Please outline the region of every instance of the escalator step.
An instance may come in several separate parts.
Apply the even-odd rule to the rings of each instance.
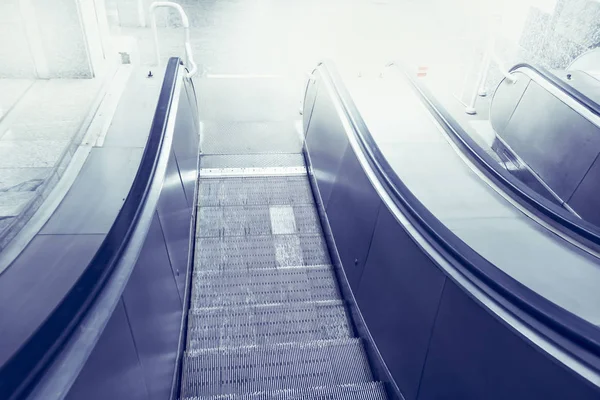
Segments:
[[[346,400],[350,399],[363,400],[385,400],[386,396],[383,384],[376,382],[369,382],[366,383],[307,388],[270,391],[238,395],[220,395],[204,397],[196,397],[195,400]],[[190,397],[182,400],[192,400]]]
[[[230,348],[226,349],[188,350],[184,357],[182,387],[182,397],[249,393],[272,390],[290,389],[367,382],[372,378],[360,339],[337,339],[332,340]]]
[[[229,207],[199,207],[197,217],[197,237],[241,236],[246,235],[269,235],[272,233],[268,206],[231,206]],[[198,249],[203,252],[203,247]]]
[[[212,178],[200,179],[199,192],[199,206],[232,206],[255,205],[291,205],[314,204],[309,182],[307,176],[278,176],[274,177],[246,177]]]
[[[330,260],[326,244],[321,235],[266,235],[264,236],[234,236],[198,239],[196,245],[197,246],[195,271],[235,271],[249,269],[269,269],[279,267],[285,267],[323,265],[330,264]]]
[[[253,235],[265,235],[285,233],[312,234],[321,234],[320,222],[315,207],[311,205],[283,206],[273,206],[263,205],[261,206],[199,207],[198,212],[197,237],[206,237],[234,236]]]
[[[213,169],[252,169],[256,168],[260,169],[273,168],[290,168],[305,167],[304,156],[300,153],[278,153],[274,154],[239,154],[217,155],[202,155],[200,158],[200,170]]]
[[[288,303],[231,307],[216,307],[191,310],[189,315],[188,334],[188,349],[244,346],[332,339],[350,337],[351,331],[342,301],[320,301],[322,302]]]
[[[301,302],[339,299],[339,294],[331,266],[321,267],[302,267],[255,270],[223,271],[203,271],[195,272],[193,276],[192,299],[192,308],[257,304],[269,304],[287,302]]]

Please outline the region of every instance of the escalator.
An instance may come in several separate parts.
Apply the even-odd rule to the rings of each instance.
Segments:
[[[196,250],[181,391],[182,399],[216,395],[234,395],[230,399],[302,399],[307,398],[348,399],[385,399],[382,384],[373,382],[361,340],[355,336],[337,286],[307,177],[302,175],[284,176],[203,177],[200,169]],[[256,165],[273,157],[257,155],[253,157]],[[228,170],[232,165],[220,164]]]
[[[338,285],[301,150],[295,87],[285,91],[281,80],[248,79],[239,84],[238,78],[206,80],[195,87],[175,57],[167,66],[146,148],[130,192],[103,244],[81,276],[37,330],[16,351],[0,371],[0,398],[142,398],[148,394],[185,399],[387,399],[385,386],[374,379],[362,339],[357,334]],[[44,355],[53,352],[43,376],[34,376]],[[138,370],[150,380],[146,384],[130,385]],[[61,219],[83,219],[74,206]],[[124,263],[130,250],[137,261]],[[68,196],[80,195],[77,184]],[[86,169],[77,179],[87,182]],[[262,102],[254,101],[258,88]],[[271,141],[260,141],[260,135],[267,135]],[[140,91],[140,87],[131,87],[127,93]],[[76,320],[87,329],[74,328]],[[136,239],[137,232],[142,232],[146,239]],[[176,331],[178,317],[183,323]]]
[[[199,118],[201,122],[194,261],[191,283],[184,356],[182,361],[180,399],[219,396],[234,399],[386,399],[384,385],[374,381],[361,338],[357,337],[340,292],[317,210],[302,152],[302,139],[298,131],[297,86],[285,78],[224,77],[199,81]]]
[[[577,313],[551,298],[568,284],[574,289],[582,279],[545,279],[547,292],[531,284],[540,282],[538,275],[522,283],[501,265],[553,264],[554,259],[512,253],[502,240],[479,240],[520,210],[480,175],[475,174],[443,135],[450,135],[450,123],[407,79],[363,81],[349,90],[333,66],[322,62],[313,72],[306,87],[301,122],[297,114],[297,85],[278,78],[232,76],[192,81],[179,58],[169,60],[157,101],[137,173],[127,185],[121,183],[119,167],[104,179],[125,193],[106,234],[84,249],[76,242],[90,233],[72,234],[59,263],[80,268],[74,271],[55,267],[53,279],[67,284],[46,285],[44,250],[50,234],[31,244],[0,279],[1,288],[16,287],[9,304],[50,303],[27,309],[0,329],[3,340],[0,355],[0,399],[256,400],[263,399],[414,399],[599,398],[600,334],[593,321],[597,314],[591,301],[583,302],[590,314]],[[598,277],[595,257],[556,234],[542,243],[530,239],[535,235],[549,237],[544,226],[519,214],[514,220],[521,226],[536,226],[533,234],[518,236],[523,248],[548,249],[573,268],[590,265],[589,283]],[[86,167],[65,199],[97,196],[106,189],[101,184],[91,193]],[[476,230],[471,241],[451,226],[462,220],[490,223]],[[66,207],[53,223],[87,220],[86,209]],[[429,160],[427,168],[417,169],[411,156]],[[397,113],[396,104],[404,104],[410,112]],[[456,191],[442,199],[435,190]],[[484,249],[492,249],[499,259],[485,255]]]
[[[600,81],[582,71],[552,71],[526,64],[517,64],[509,70],[515,81],[513,85],[503,79],[496,90],[490,105],[490,123],[496,133],[494,148],[505,164],[517,166],[509,169],[516,176],[548,200],[584,220],[597,225],[600,221],[595,205],[598,199],[597,174],[598,166],[596,162],[600,147],[598,116],[600,112],[599,98]]]

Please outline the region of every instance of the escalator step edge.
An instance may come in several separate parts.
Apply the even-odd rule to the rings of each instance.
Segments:
[[[308,399],[319,400],[345,400],[349,399],[364,400],[386,400],[385,390],[382,383],[376,382],[369,382],[366,383],[342,385],[294,389],[278,390],[236,395],[219,395],[204,397],[191,397],[181,399],[183,400],[304,400]]]
[[[189,315],[188,336],[188,349],[264,345],[275,343],[302,342],[350,337],[352,333],[342,300],[297,303],[288,303],[247,305],[236,307],[217,307],[192,309]]]
[[[183,397],[206,396],[221,394],[238,394],[287,389],[298,390],[302,388],[311,387],[364,383],[371,381],[372,377],[360,339],[346,339],[341,339],[241,347],[186,351],[183,364],[182,393]]]

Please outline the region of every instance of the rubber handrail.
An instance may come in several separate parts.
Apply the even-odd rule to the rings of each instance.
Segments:
[[[446,260],[466,277],[470,274],[482,283],[477,285],[487,294],[495,298],[499,296],[532,318],[582,349],[584,353],[591,353],[594,359],[591,365],[588,357],[581,357],[582,353],[574,354],[595,370],[600,371],[600,362],[596,362],[600,356],[600,330],[592,324],[560,307],[514,279],[477,253],[452,232],[421,203],[401,180],[387,161],[373,138],[339,75],[328,61],[321,63],[329,78],[358,139],[360,146],[379,179],[394,202],[414,224],[419,231],[435,249],[439,249]],[[416,90],[417,94],[425,100],[423,93]]]
[[[0,399],[15,399],[24,397],[35,385],[45,370],[67,342],[105,285],[117,265],[124,250],[127,246],[134,230],[148,194],[154,177],[157,164],[161,151],[173,100],[175,86],[179,72],[180,58],[171,58],[168,63],[149,135],[139,167],[127,197],[111,228],[94,256],[77,281],[50,315],[24,344],[0,369]]]
[[[540,66],[536,66],[526,63],[519,63],[512,67],[508,72],[512,73],[521,68],[526,68],[535,72],[541,76],[547,81],[567,95],[572,98],[583,106],[596,116],[600,117],[600,104],[590,98],[560,78],[552,72],[545,68]]]

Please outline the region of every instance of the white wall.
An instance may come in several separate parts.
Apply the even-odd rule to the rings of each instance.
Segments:
[[[102,72],[107,57],[109,39],[103,0],[0,0],[0,77],[9,78],[90,78]]]

